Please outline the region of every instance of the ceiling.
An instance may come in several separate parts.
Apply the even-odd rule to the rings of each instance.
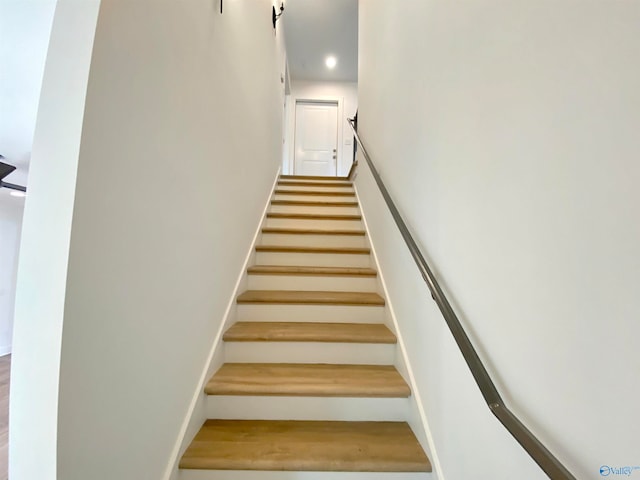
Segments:
[[[358,0],[286,0],[285,11],[281,19],[284,27],[290,78],[294,81],[299,80],[357,82],[358,62],[357,58],[358,20]],[[325,59],[329,54],[337,57],[337,65],[332,71],[325,66]]]

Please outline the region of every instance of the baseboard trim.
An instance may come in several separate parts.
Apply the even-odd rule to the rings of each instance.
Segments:
[[[275,191],[282,167],[280,166],[277,171],[262,213],[261,219],[258,225],[228,303],[221,323],[214,340],[209,354],[180,430],[163,476],[163,480],[175,480],[180,457],[195,435],[206,418],[206,396],[204,392],[204,387],[212,372],[217,354],[221,353],[222,335],[228,325],[236,304],[236,298],[239,294],[241,287],[246,281],[248,266],[255,254],[255,250],[271,201]],[[199,410],[202,415],[196,415]]]
[[[10,344],[11,345],[0,346],[0,357],[8,355],[12,353],[12,345]]]
[[[418,411],[423,431],[426,437],[428,456],[431,462],[436,479],[444,480],[444,477],[435,446],[420,394],[406,349],[402,334],[399,328],[399,324],[393,306],[393,302],[390,296],[384,277],[384,272],[380,265],[373,240],[371,236],[367,220],[367,216],[357,186],[354,181],[354,188],[361,212],[363,225],[368,237],[372,255],[378,274],[378,278],[383,290],[387,308],[393,325],[394,332],[397,338],[397,343],[401,353],[412,394],[410,398],[413,402]],[[418,439],[421,437],[416,435]]]

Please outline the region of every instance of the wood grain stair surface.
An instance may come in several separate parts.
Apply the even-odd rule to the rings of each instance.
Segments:
[[[294,186],[305,186],[316,187],[320,186],[324,187],[349,188],[353,187],[352,183],[348,182],[332,181],[314,181],[294,180],[290,180],[287,179],[278,181],[278,185],[283,187]]]
[[[307,322],[237,322],[224,333],[223,340],[230,342],[322,342],[345,343],[394,344],[398,341],[394,334],[383,324],[326,323],[322,322],[311,323]]]
[[[237,304],[286,304],[331,305],[372,306],[385,306],[385,300],[379,294],[372,292],[310,291],[276,290],[248,290],[237,297]]]
[[[256,252],[268,252],[291,253],[305,253],[328,254],[342,254],[365,255],[370,254],[370,249],[366,247],[324,247],[302,246],[276,245],[256,245]]]
[[[324,191],[302,190],[290,190],[277,188],[274,193],[276,194],[291,195],[321,196],[350,196],[354,197],[356,192],[352,191]]]
[[[335,220],[356,221],[362,219],[361,215],[351,214],[326,214],[304,213],[285,213],[271,212],[266,214],[267,218],[292,219],[319,220]]]
[[[306,206],[329,207],[357,207],[358,203],[354,201],[323,201],[301,200],[283,200],[275,199],[271,201],[271,205],[286,206]]]
[[[366,232],[360,229],[334,229],[330,230],[326,229],[308,228],[297,228],[275,227],[265,227],[261,230],[263,234],[279,234],[302,235],[340,235],[361,236],[365,236]]]
[[[343,397],[401,398],[410,397],[410,388],[393,365],[300,364],[274,363],[225,363],[211,378],[205,388],[206,395],[241,395]]]
[[[300,471],[421,472],[431,472],[430,463],[409,426],[403,422],[268,421],[261,420],[207,420],[183,455],[179,466],[184,469]]]
[[[311,276],[370,277],[377,277],[377,271],[371,268],[345,267],[304,266],[257,265],[247,268],[247,273],[251,275],[288,275]]]
[[[308,180],[331,181],[349,181],[348,177],[336,176],[315,176],[293,175],[280,175],[279,179],[286,180]]]

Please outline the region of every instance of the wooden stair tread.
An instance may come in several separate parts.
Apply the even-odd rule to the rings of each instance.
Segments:
[[[329,254],[347,254],[366,255],[370,254],[370,249],[366,247],[323,247],[301,246],[277,245],[256,245],[256,252],[268,252],[291,253],[306,253]]]
[[[341,305],[364,306],[384,306],[385,301],[379,294],[372,292],[344,292],[322,291],[303,291],[281,290],[248,290],[237,297],[237,303],[242,304],[300,304],[323,305]]]
[[[288,396],[345,397],[403,398],[410,396],[410,388],[393,365],[359,365],[313,364],[261,363],[225,363],[211,378],[205,388],[206,395],[247,395]]]
[[[355,196],[355,192],[351,191],[323,191],[301,190],[296,190],[276,189],[274,194],[296,195],[319,196]]]
[[[359,422],[303,421],[229,420],[207,420],[183,455],[179,468],[188,469],[238,470],[303,471],[422,472],[431,472],[431,465],[410,427],[404,422]]]
[[[358,203],[354,201],[328,201],[294,200],[281,200],[275,199],[271,201],[271,205],[298,206],[337,207],[357,207]]]
[[[271,212],[266,214],[267,218],[294,219],[319,220],[361,220],[361,215],[355,214],[325,214],[303,213],[287,213]]]
[[[237,322],[226,331],[223,337],[224,341],[245,342],[317,342],[348,343],[394,344],[398,341],[394,334],[383,324],[326,323],[318,322]]]
[[[247,273],[255,275],[295,275],[318,276],[338,276],[361,277],[373,277],[377,276],[376,270],[369,268],[347,267],[302,266],[259,265],[255,265],[248,268]]]
[[[348,177],[338,176],[315,176],[293,175],[280,175],[279,179],[288,180],[309,180],[332,181],[348,181]]]
[[[343,181],[315,181],[293,180],[286,179],[278,181],[278,185],[283,187],[294,186],[307,186],[316,187],[320,186],[324,187],[341,188],[351,188],[353,187],[352,183]]]
[[[317,229],[313,228],[309,229],[301,228],[268,227],[267,227],[264,227],[261,233],[274,234],[309,235],[342,235],[365,236],[366,232],[364,230],[346,229],[336,229],[332,230],[324,229]]]

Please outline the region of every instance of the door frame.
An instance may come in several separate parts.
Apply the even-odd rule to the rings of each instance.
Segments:
[[[295,144],[296,108],[298,103],[314,103],[323,104],[330,103],[337,104],[337,142],[336,175],[340,172],[343,159],[343,140],[344,120],[343,116],[344,108],[344,97],[330,96],[321,96],[310,98],[306,95],[297,96],[292,94],[287,106],[288,112],[288,122],[287,131],[291,133],[292,138],[287,141],[288,157],[288,171],[293,175],[295,164]]]

